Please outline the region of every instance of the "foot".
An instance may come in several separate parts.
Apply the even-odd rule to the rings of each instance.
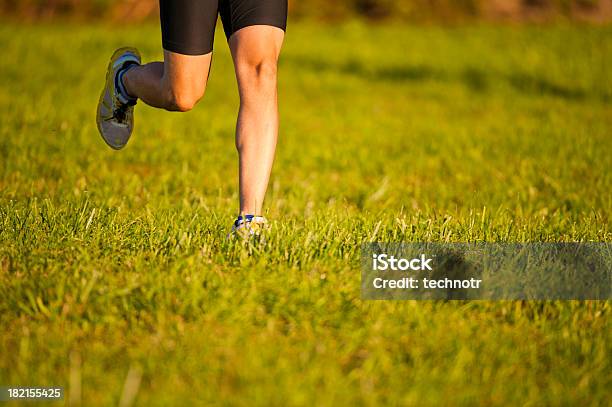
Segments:
[[[232,231],[228,237],[238,236],[244,238],[249,238],[255,236],[259,236],[265,227],[267,222],[267,221],[263,216],[247,215],[241,216],[237,218],[232,227]]]
[[[134,125],[133,110],[137,99],[130,97],[125,92],[121,92],[119,87],[124,85],[119,83],[120,79],[119,74],[131,65],[135,64],[140,65],[142,59],[137,49],[127,47],[116,50],[112,57],[108,66],[106,77],[106,83],[99,100],[97,112],[97,127],[104,141],[112,148],[117,150],[123,148],[127,143],[132,133]]]

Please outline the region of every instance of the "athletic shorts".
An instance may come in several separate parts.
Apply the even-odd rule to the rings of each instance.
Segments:
[[[244,27],[255,25],[267,25],[286,29],[287,13],[287,0],[160,0],[160,12],[163,46],[165,50],[182,54],[193,55],[203,55],[212,51],[217,15],[220,15],[227,40],[235,32]]]

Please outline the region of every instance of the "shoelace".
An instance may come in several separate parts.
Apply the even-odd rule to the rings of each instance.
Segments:
[[[111,118],[115,118],[119,123],[124,123],[126,119],[127,114],[127,110],[129,106],[124,104],[120,104],[118,108],[116,108],[113,112],[113,117]]]
[[[127,116],[127,111],[129,106],[122,103],[121,103],[118,108],[116,108],[113,112],[113,117],[115,118],[121,123],[125,122],[125,120]]]
[[[127,109],[131,106],[124,104],[120,104],[117,108],[113,110],[113,115],[104,119],[105,121],[109,121],[116,120],[120,123],[124,123],[126,119],[127,115]]]

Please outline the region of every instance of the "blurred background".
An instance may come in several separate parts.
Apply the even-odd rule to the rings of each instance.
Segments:
[[[535,21],[539,22],[566,19],[596,22],[606,22],[612,19],[612,0],[338,0],[334,1],[320,0],[290,1],[290,12],[293,18],[309,18],[332,21],[341,19],[359,17],[374,20],[392,19],[406,21],[437,21],[452,22],[479,19],[499,21]],[[158,0],[7,0],[0,0],[0,15],[30,20],[49,19],[57,17],[70,18],[111,18],[118,21],[151,19],[157,16]]]

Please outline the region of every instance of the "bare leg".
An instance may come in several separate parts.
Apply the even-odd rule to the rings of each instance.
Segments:
[[[229,43],[233,58],[240,96],[240,106],[236,131],[236,145],[239,155],[240,214],[260,215],[274,158],[278,132],[277,77],[277,63],[284,36],[283,30],[272,26],[257,25],[242,28],[230,37]]]
[[[212,53],[199,56],[183,55],[164,50],[164,62],[155,62],[132,68],[124,76],[123,82],[129,94],[142,100],[151,106],[172,111],[190,111],[204,94],[211,62]]]

